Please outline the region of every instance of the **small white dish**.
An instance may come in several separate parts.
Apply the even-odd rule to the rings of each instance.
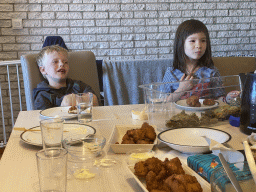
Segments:
[[[205,153],[210,151],[208,142],[201,136],[205,136],[220,143],[224,143],[229,141],[231,139],[231,135],[223,131],[215,129],[209,128],[176,128],[178,129],[173,129],[164,131],[158,134],[158,139],[172,148],[183,153]]]
[[[112,149],[115,153],[126,153],[129,151],[137,149],[149,149],[151,150],[156,143],[157,145],[157,137],[155,140],[153,144],[121,144],[123,136],[126,134],[127,130],[136,129],[142,128],[141,127],[141,125],[116,125],[114,134],[113,135],[111,147]],[[120,144],[116,144],[117,141]],[[155,129],[156,132],[156,128],[153,126]]]
[[[72,106],[68,106],[66,107],[56,107],[50,108],[40,111],[40,114],[41,118],[53,118],[57,116],[57,115],[64,119],[70,119],[75,118],[79,115],[72,113],[68,113],[69,109]]]
[[[219,106],[219,102],[217,101],[215,101],[215,104],[211,106],[204,105],[203,103],[204,99],[199,99],[200,104],[201,102],[201,107],[191,107],[187,105],[186,100],[186,99],[182,100],[179,100],[174,103],[176,106],[176,108],[183,110],[199,111],[203,111],[213,109],[218,107]]]

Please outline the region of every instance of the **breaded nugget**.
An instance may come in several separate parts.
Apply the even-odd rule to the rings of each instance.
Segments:
[[[130,130],[127,130],[126,134],[130,137],[134,137],[133,136],[136,130],[134,129]]]
[[[148,173],[148,169],[146,165],[145,166],[145,161],[139,161],[141,162],[137,162],[134,167],[135,172],[134,173],[135,175],[139,177],[146,178],[146,176]]]
[[[148,128],[146,127],[151,126],[146,122],[144,122],[141,127],[141,129]]]
[[[149,126],[144,129],[145,131],[145,137],[153,141],[156,139],[156,134],[155,129],[151,126]]]
[[[148,158],[145,162],[146,166],[147,166],[149,171],[152,171],[156,173],[156,174],[160,174],[159,173],[162,169],[162,168],[164,165],[162,161],[155,157],[151,157],[153,158]]]
[[[123,136],[122,140],[130,140],[131,138],[130,137],[127,133]]]
[[[215,104],[215,101],[212,99],[204,99],[203,104],[209,106],[211,106]]]
[[[144,122],[141,127],[142,128],[136,129],[127,130],[126,134],[123,136],[122,140],[122,144],[153,144],[156,138],[156,134],[154,128],[151,126],[146,122]]]
[[[184,184],[178,180],[176,178],[176,174],[174,174],[172,175],[165,180],[165,184],[166,184],[170,187],[172,191],[179,192],[186,192],[186,188]]]
[[[127,133],[123,136],[121,144],[135,144],[135,143],[132,137],[129,137],[129,135]]]
[[[144,122],[141,127],[141,129],[145,131],[145,137],[153,141],[157,138],[156,137],[155,129],[150,125],[146,122]]]
[[[170,187],[172,191],[179,192],[201,192],[203,191],[201,187],[201,186],[197,180],[195,176],[187,175],[189,174],[179,175],[173,174],[172,176],[168,177],[165,181],[166,184]]]
[[[162,180],[166,178],[167,176],[167,171],[164,166],[163,166],[161,170],[156,177],[157,180]]]
[[[198,102],[192,107],[201,107],[201,103],[199,102]]]
[[[77,113],[77,107],[76,106],[72,106],[68,109],[68,113],[78,114]]]
[[[162,190],[154,189],[149,192],[168,192],[166,190]]]
[[[199,97],[195,95],[194,95],[192,96],[191,96],[188,98],[186,100],[187,105],[191,107],[200,107],[201,105],[199,101]]]
[[[175,174],[185,174],[185,172],[182,167],[182,165],[179,158],[177,157],[175,158],[174,158],[170,160],[169,160],[166,158],[164,162],[164,164],[166,168],[170,175]]]
[[[146,186],[149,191],[153,190],[154,189],[158,189],[159,183],[156,179],[156,173],[152,172],[154,171],[149,171],[147,175],[146,176]]]
[[[133,138],[136,143],[138,140],[142,140],[145,139],[145,131],[141,129],[136,129],[136,131],[134,133]]]

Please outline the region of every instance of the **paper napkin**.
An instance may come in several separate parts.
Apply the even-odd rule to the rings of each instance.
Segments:
[[[218,142],[209,138],[204,136],[204,137],[209,145],[210,150],[212,150],[212,153],[217,156],[218,156],[219,153],[222,153],[224,157],[227,162],[232,163],[243,162],[244,160],[244,155],[242,153],[231,148],[229,148]]]

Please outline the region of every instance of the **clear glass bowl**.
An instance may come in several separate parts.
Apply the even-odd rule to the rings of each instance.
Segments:
[[[74,159],[85,161],[86,160],[93,160],[93,161],[98,157],[102,155],[102,150],[104,147],[106,143],[106,139],[103,136],[95,134],[84,136],[86,135],[79,135],[71,137],[69,137],[63,140],[63,146]]]

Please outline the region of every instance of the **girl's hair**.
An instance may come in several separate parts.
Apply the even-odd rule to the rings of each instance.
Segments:
[[[52,46],[47,46],[42,49],[39,53],[37,57],[37,64],[39,67],[43,66],[43,63],[44,57],[50,53],[54,52],[58,52],[58,53],[60,52],[65,54],[68,55],[68,51],[64,48],[58,45],[50,45]],[[45,75],[42,76],[47,79]]]
[[[174,58],[173,65],[174,69],[178,69],[182,71],[183,72],[185,72],[186,67],[185,62],[186,64],[186,57],[184,47],[185,41],[187,37],[195,33],[199,33],[202,32],[205,34],[206,38],[206,43],[207,45],[206,50],[203,56],[199,59],[198,66],[205,66],[211,68],[213,67],[213,63],[211,55],[211,48],[209,35],[208,30],[204,24],[200,21],[192,19],[193,20],[187,20],[180,24],[177,30],[175,35],[174,48]]]

